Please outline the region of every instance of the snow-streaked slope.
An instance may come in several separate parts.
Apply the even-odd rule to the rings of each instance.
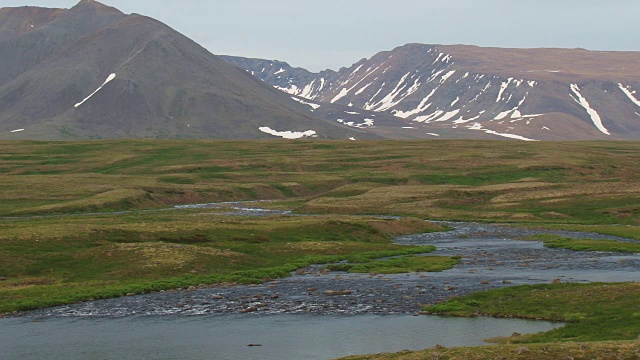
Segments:
[[[616,79],[609,69],[601,70],[602,59],[616,59],[620,54],[570,49],[498,49],[458,46],[410,44],[383,52],[338,71],[329,70],[316,74],[292,68],[278,74],[288,76],[274,80],[273,74],[283,67],[274,63],[272,74],[258,77],[276,87],[314,101],[318,104],[329,103],[366,111],[390,115],[397,118],[397,129],[418,125],[417,129],[432,129],[421,134],[426,138],[432,134],[455,138],[469,136],[465,124],[479,124],[486,134],[518,140],[553,139],[575,139],[640,138],[640,125],[637,121],[640,100],[633,89],[640,89],[640,75]],[[343,125],[363,124],[364,116],[359,119],[344,119]],[[622,58],[620,66],[630,66],[630,60]],[[610,90],[614,87],[620,89],[626,96]],[[554,124],[553,117],[561,118],[563,123]],[[331,120],[343,119],[338,115]],[[442,127],[447,127],[447,131],[441,132]],[[254,68],[259,74],[262,68]]]

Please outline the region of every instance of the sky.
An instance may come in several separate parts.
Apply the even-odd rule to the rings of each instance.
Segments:
[[[640,23],[637,19],[640,12],[640,0],[374,0],[186,0],[174,1],[142,0],[103,0],[102,3],[116,7],[126,13],[137,13],[156,18],[193,39],[213,53],[279,60],[314,71],[347,67],[361,59],[408,43],[443,44],[462,44],[484,46],[530,48],[545,47],[582,48],[593,50],[621,50],[640,51]],[[0,0],[0,7],[19,6],[34,6],[70,8],[80,0]]]

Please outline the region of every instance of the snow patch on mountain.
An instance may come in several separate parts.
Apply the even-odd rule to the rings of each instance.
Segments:
[[[286,139],[298,139],[306,137],[317,137],[316,131],[310,130],[304,132],[282,131],[278,131],[274,130],[269,127],[260,127],[259,129],[260,131],[274,136],[279,137]]]
[[[640,100],[639,100],[634,96],[636,93],[636,91],[632,91],[631,92],[630,87],[626,87],[620,83],[619,82],[619,87],[632,102],[636,105],[640,107]]]
[[[420,103],[417,108],[409,111],[403,112],[405,111],[394,111],[394,116],[406,119],[414,115],[420,114],[429,108],[431,104],[426,104],[439,88],[438,86],[431,91],[431,93],[426,96]]]
[[[297,86],[292,84],[288,87],[285,87],[275,86],[273,87],[279,90],[282,91],[291,95],[299,95],[299,90]]]
[[[364,65],[361,65],[357,67],[351,74],[352,78],[363,66]]]
[[[428,123],[433,120],[441,116],[445,113],[443,110],[437,110],[433,113],[428,115],[416,117],[413,121],[417,122],[421,122]]]
[[[502,133],[487,129],[483,128],[482,124],[481,124],[477,122],[472,125],[467,127],[470,130],[484,131],[485,133],[503,137],[524,141],[538,141],[538,140],[527,138],[519,135],[507,133]]]
[[[509,110],[504,111],[498,114],[494,119],[495,120],[501,120],[507,117],[509,113],[510,113],[514,110],[513,109],[509,109]]]
[[[433,81],[437,78],[443,73],[444,73],[445,69],[440,70],[436,72],[435,70],[436,69],[432,70],[431,76],[429,77],[425,83],[427,83],[427,84]]]
[[[310,106],[313,109],[311,110],[315,110],[321,107],[321,105],[304,101],[300,99],[293,97],[291,97],[293,100],[299,103]]]
[[[364,126],[370,127],[374,125],[374,120],[372,119],[364,119],[363,127]]]
[[[372,70],[368,72],[358,81],[354,85],[347,89],[346,87],[341,89],[340,93],[333,98],[330,102],[334,103],[346,96],[372,74],[376,72],[383,65],[379,65],[379,66]],[[342,83],[342,87],[343,86],[347,85],[353,78],[355,74],[362,66],[362,65],[355,70],[347,80]],[[363,89],[358,91],[364,91],[368,85]]]
[[[110,74],[104,83],[96,90],[93,93],[83,100],[75,105],[73,106],[76,108],[78,108],[92,97],[98,92],[107,84],[116,78],[116,74],[115,73],[111,73],[113,74]]]
[[[443,122],[451,119],[457,115],[460,111],[459,109],[445,113],[442,117],[436,119],[435,121],[439,122]]]
[[[394,89],[382,99],[372,104],[367,103],[364,107],[365,110],[371,110],[379,112],[389,110],[417,91],[421,85],[419,76],[415,79],[413,84],[409,86],[411,78],[415,77],[415,73],[410,79],[411,72],[407,72],[400,80]],[[371,100],[372,102],[381,91],[378,91]],[[384,83],[382,88],[384,88]]]
[[[513,108],[499,113],[494,119],[495,120],[500,120],[504,119],[508,116],[512,119],[520,119],[524,117],[528,117],[530,115],[522,115],[522,113],[519,109],[524,103],[529,93],[527,92],[524,96],[522,100]],[[515,84],[520,84],[523,82],[516,80]],[[509,100],[512,98],[510,95]],[[508,115],[511,114],[510,116]]]
[[[500,102],[502,99],[505,91],[509,86],[513,78],[509,78],[506,82],[502,82],[500,90],[497,97],[496,102]]]
[[[448,79],[456,73],[456,70],[451,70],[453,71],[450,71],[441,78],[440,83],[440,84],[444,84]]]
[[[366,128],[374,126],[374,119],[364,119],[362,123],[357,123],[354,121],[350,121],[348,122],[343,119],[337,119],[337,122],[350,127],[359,128]]]
[[[274,85],[274,89],[275,88],[288,94],[297,96],[311,100],[316,100],[324,88],[326,84],[326,80],[324,77],[317,80],[316,78],[307,84],[297,84],[291,84],[292,79],[288,79],[289,85],[285,86]]]
[[[464,117],[462,117],[459,119],[454,121],[453,123],[457,125],[459,124],[463,124],[469,122],[479,119],[486,111],[487,110],[483,110],[476,116],[468,119],[464,119]]]
[[[571,89],[575,95],[575,97],[570,94],[571,97],[580,105],[585,109],[590,116],[594,124],[598,129],[600,131],[606,135],[611,135],[607,128],[604,126],[601,118],[597,111],[592,108],[586,98],[581,94],[580,89],[577,84],[571,84]]]
[[[313,89],[314,91],[314,86],[316,82],[314,79],[310,84],[306,85],[300,92],[298,95],[301,97],[302,97],[313,100],[314,97],[312,95]]]
[[[340,93],[333,98],[330,102],[333,103],[337,102],[337,101],[346,96],[349,94],[349,90],[345,88],[341,89]]]
[[[373,84],[372,82],[368,84],[363,87],[356,92],[355,95],[359,95],[365,91],[371,84]]]

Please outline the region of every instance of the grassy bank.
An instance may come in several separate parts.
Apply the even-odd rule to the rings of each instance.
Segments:
[[[413,272],[438,272],[453,268],[460,261],[459,257],[423,256],[404,256],[402,257],[371,261],[351,261],[351,263],[335,264],[326,266],[325,268],[334,271],[344,271],[352,273],[390,274],[406,273]]]
[[[490,359],[513,360],[556,360],[560,359],[587,360],[636,360],[640,351],[640,343],[636,341],[617,342],[579,343],[561,343],[543,344],[511,345],[453,348],[437,347],[423,351],[348,357],[342,360],[483,360]]]
[[[557,359],[598,359],[602,360],[637,359],[640,353],[640,343],[637,339],[640,331],[640,318],[637,312],[640,307],[640,284],[636,283],[620,284],[557,284],[515,287],[488,291],[458,298],[436,305],[424,308],[426,312],[443,315],[470,317],[485,316],[547,320],[567,322],[566,326],[544,333],[529,335],[514,335],[507,338],[494,339],[499,345],[476,347],[447,348],[440,346],[421,351],[347,357],[343,360],[407,360],[430,359],[444,360],[465,359],[518,359],[522,360]]]
[[[480,316],[513,317],[529,319],[540,319],[567,322],[567,326],[544,333],[508,339],[516,343],[537,343],[561,341],[596,341],[619,340],[636,340],[640,334],[640,317],[637,312],[640,307],[640,283],[627,283],[625,284],[555,284],[515,287],[478,293],[450,300],[442,304],[426,307],[425,311],[434,314],[461,316]]]
[[[578,239],[569,238],[561,236],[549,234],[544,234],[528,237],[527,240],[542,241],[547,248],[560,248],[578,251],[597,251],[608,252],[631,253],[640,253],[640,243],[623,242],[611,240]]]
[[[520,224],[520,226],[527,228],[555,230],[575,231],[582,232],[591,232],[600,234],[616,236],[631,239],[640,240],[640,227],[638,226],[627,225],[623,226],[617,225],[591,225],[569,224],[551,224],[548,223],[544,224]]]

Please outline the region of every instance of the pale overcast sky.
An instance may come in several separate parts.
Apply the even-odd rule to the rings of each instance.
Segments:
[[[362,58],[411,42],[431,44],[465,44],[504,47],[550,47],[585,48],[595,50],[627,50],[640,51],[640,0],[392,0],[270,0],[191,0],[169,1],[147,0],[103,0],[105,4],[116,7],[126,13],[138,13],[156,18],[195,40],[215,54],[225,54],[283,60],[293,65],[315,70],[348,66]],[[36,6],[70,8],[80,0],[0,0],[0,6]]]

